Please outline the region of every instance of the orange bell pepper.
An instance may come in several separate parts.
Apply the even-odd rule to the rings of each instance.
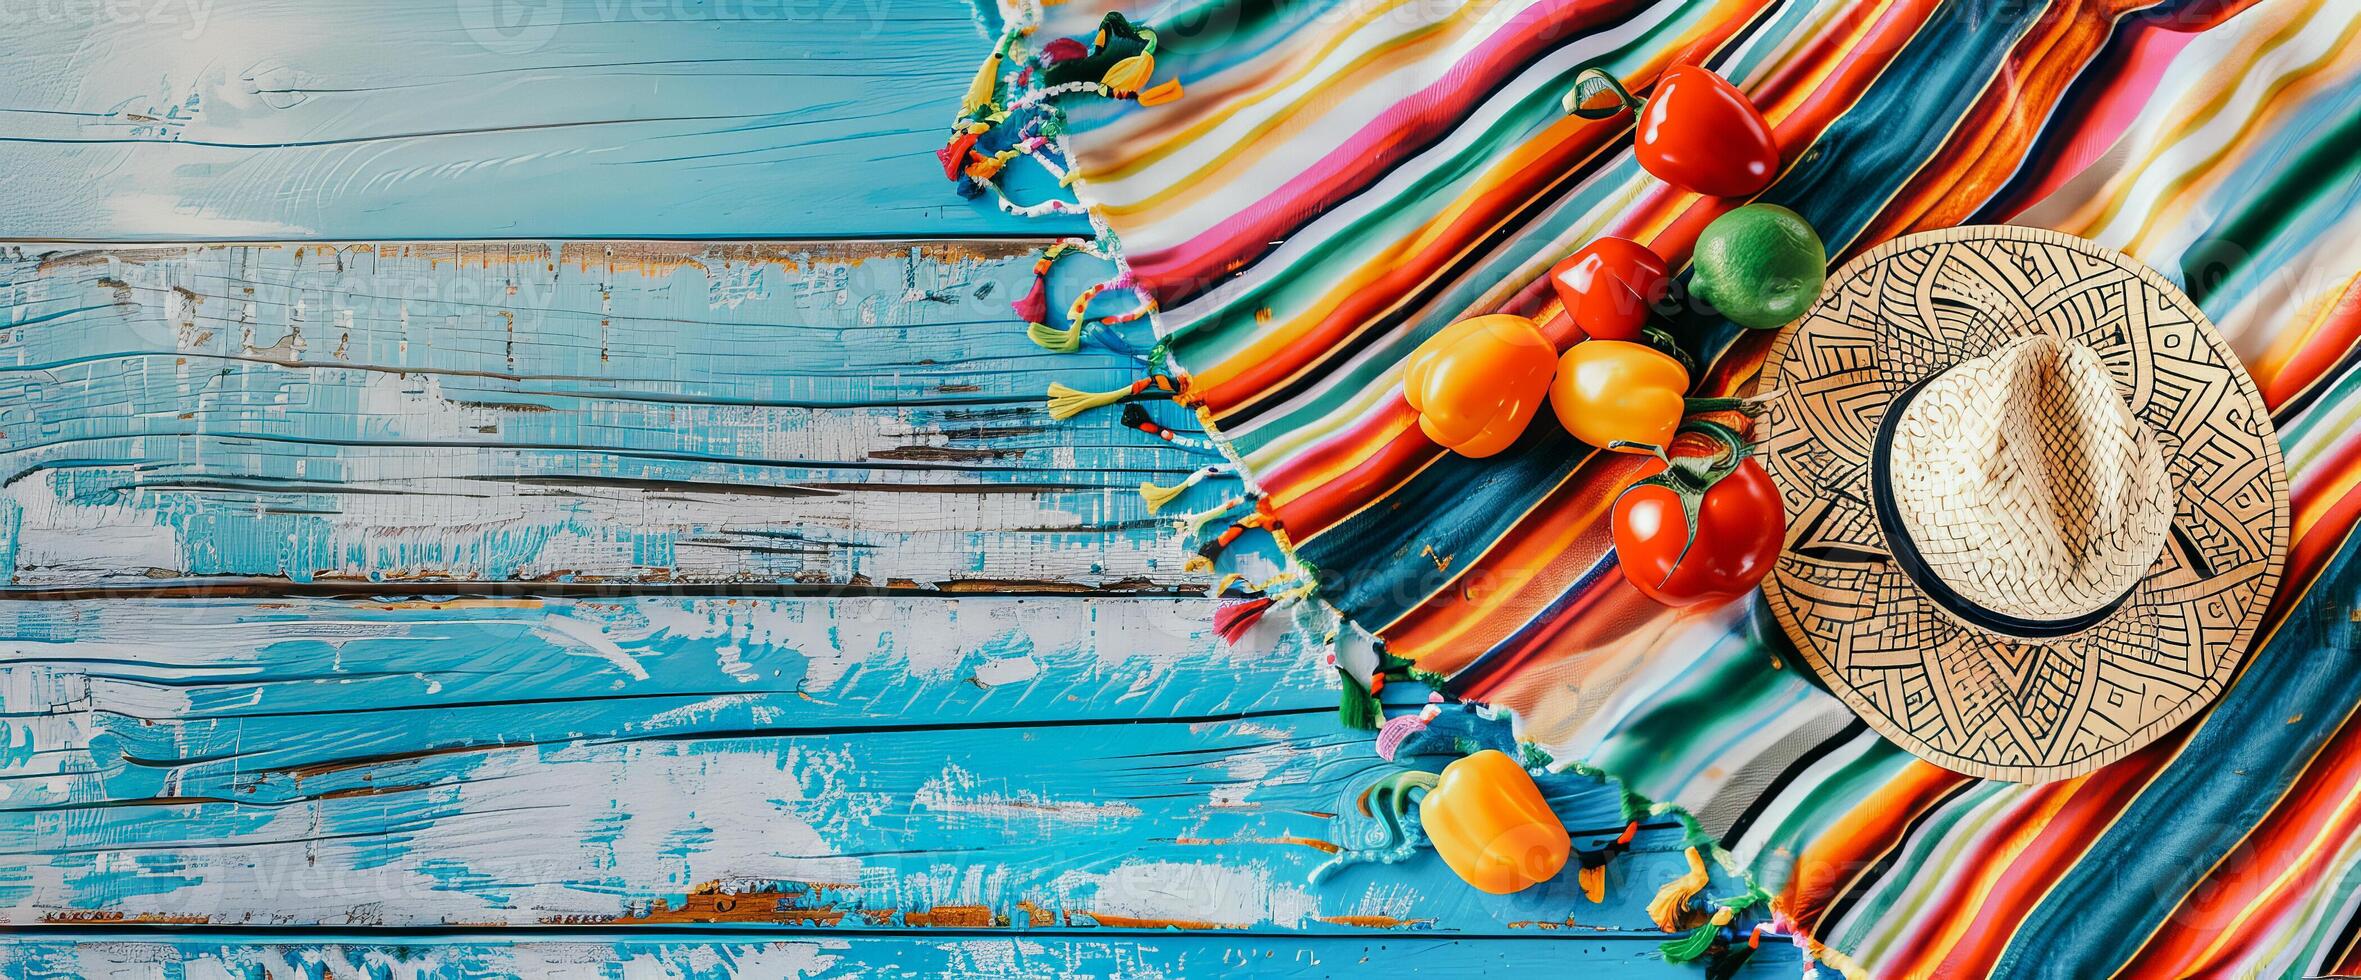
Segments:
[[[1688,407],[1684,395],[1689,383],[1688,371],[1680,362],[1646,344],[1628,341],[1590,340],[1571,346],[1560,359],[1550,389],[1551,406],[1561,422],[1577,439],[1599,448],[1654,455],[1667,450]]]
[[[1553,877],[1566,865],[1570,852],[1570,837],[1527,772],[1509,756],[1497,750],[1484,750],[1451,763],[1441,774],[1408,771],[1389,778],[1370,791],[1386,793],[1388,806],[1397,812],[1409,804],[1409,790],[1420,789],[1419,824],[1447,865],[1473,887],[1492,894],[1511,894]],[[1368,813],[1368,795],[1363,796],[1362,809]]]
[[[1517,440],[1548,396],[1551,379],[1557,369],[1557,349],[1527,317],[1495,313],[1453,323],[1418,346],[1406,361],[1402,393],[1412,408],[1420,412],[1419,425],[1428,438],[1466,457],[1481,458],[1499,453]]]

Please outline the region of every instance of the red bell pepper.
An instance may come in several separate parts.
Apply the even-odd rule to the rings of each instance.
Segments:
[[[1628,110],[1638,111],[1634,152],[1643,169],[1671,184],[1700,194],[1735,197],[1753,196],[1769,185],[1780,169],[1781,157],[1766,119],[1741,91],[1710,69],[1681,63],[1663,71],[1646,101],[1633,96],[1613,75],[1599,68],[1584,69],[1563,101],[1567,111],[1587,119],[1608,119]],[[1602,90],[1615,96],[1615,105],[1588,106],[1589,97]]]
[[[1669,273],[1665,261],[1648,248],[1627,239],[1609,237],[1592,241],[1552,268],[1550,280],[1569,317],[1592,339],[1636,341],[1641,335],[1651,305],[1663,299],[1669,289]]]

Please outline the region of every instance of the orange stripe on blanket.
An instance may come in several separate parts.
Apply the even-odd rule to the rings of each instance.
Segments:
[[[1617,131],[1612,127],[1568,116],[1523,145],[1454,202],[1424,223],[1413,241],[1397,242],[1336,282],[1300,314],[1268,323],[1248,348],[1192,374],[1192,395],[1220,417],[1301,377],[1442,274],[1459,255],[1477,247],[1522,204],[1573,169],[1578,161],[1607,149]]]
[[[2041,787],[2027,802],[2025,813],[2004,823],[2013,830],[1989,855],[1961,865],[1974,870],[1972,887],[1942,908],[1930,910],[1925,920],[1942,924],[1939,933],[1916,949],[1908,965],[1895,975],[1988,976],[2026,916],[2075,865],[2087,848],[2145,787],[2181,742],[2175,735],[2117,763],[2082,777]]]
[[[2116,8],[2116,3],[2079,3],[2062,15],[2043,16],[2011,52],[1998,76],[1985,90],[1944,145],[1900,191],[1858,241],[1878,243],[1905,233],[1955,226],[1967,220],[2014,176],[2056,106],[2079,73],[2103,48],[2114,27],[2112,16],[2098,17],[2084,13],[2090,7]]]
[[[2256,829],[2187,896],[2183,897],[2118,976],[2208,976],[2227,969],[2281,933],[2279,929],[2252,927],[2284,918],[2293,904],[2316,892],[2321,881],[2345,870],[2331,860],[2335,850],[2361,830],[2361,734],[2349,713],[2334,736]]]
[[[1792,875],[1773,905],[1777,913],[1809,933],[1819,934],[1826,912],[1883,856],[1899,845],[1909,826],[1960,786],[1973,779],[1914,759],[1896,776],[1814,838],[1797,857]]]
[[[2306,329],[2285,331],[2249,368],[2268,405],[2275,409],[2321,380],[2361,341],[2361,274],[2348,279],[2332,301],[2319,308]]]

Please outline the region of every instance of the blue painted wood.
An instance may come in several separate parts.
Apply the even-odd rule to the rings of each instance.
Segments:
[[[322,926],[625,925],[654,929],[708,922],[871,928],[1206,929],[1301,934],[1399,932],[1660,939],[1642,907],[1683,868],[1678,827],[1653,823],[1609,870],[1609,904],[1588,904],[1570,876],[1514,896],[1486,896],[1462,884],[1430,853],[1397,865],[1358,864],[1317,885],[1311,873],[1340,847],[1375,846],[1378,824],[1353,813],[1355,795],[1392,767],[1336,720],[1324,666],[1274,623],[1231,650],[1211,638],[1203,601],[1127,598],[692,599],[652,597],[617,600],[103,600],[1,602],[0,921]],[[1583,776],[1545,780],[1562,817],[1592,844],[1622,828],[1613,792]],[[1453,710],[1406,749],[1427,767],[1506,738],[1505,726]]]
[[[978,33],[965,0],[853,3],[534,0],[519,2],[241,0],[237,2],[27,4],[0,35],[0,170],[11,178],[0,203],[0,235],[23,239],[122,241],[574,237],[801,237],[1080,233],[1079,218],[1026,222],[954,197],[933,154],[988,42]]]
[[[263,932],[201,937],[114,932],[49,934],[0,946],[0,967],[25,980],[162,980],[352,977],[436,980],[499,977],[723,980],[727,978],[928,978],[948,976],[1001,980],[1055,976],[1192,977],[1239,974],[1291,978],[1362,977],[1377,974],[1464,977],[1591,975],[1624,980],[1695,979],[1697,968],[1664,964],[1646,944],[1613,940],[1546,942],[1430,937],[1288,939],[1216,935],[1008,937],[812,936],[773,939],[710,931],[658,939],[611,933],[542,940],[490,933],[395,941],[359,932],[295,943]],[[1794,948],[1767,944],[1737,975],[1744,978],[1794,977],[1800,959]]]
[[[1652,825],[1610,870],[1608,905],[1587,905],[1568,880],[1505,898],[1467,889],[1430,854],[1309,881],[1332,847],[1371,842],[1352,798],[1388,766],[1334,721],[1329,669],[1276,621],[1233,650],[1212,637],[1177,540],[1132,491],[1203,462],[1096,416],[1052,425],[1039,407],[1048,381],[1113,388],[1139,369],[1115,354],[1045,355],[1009,319],[1037,243],[525,243],[12,251],[0,270],[0,563],[16,593],[0,620],[0,922],[57,930],[0,944],[0,974],[32,976],[1285,975],[1595,969],[1617,976],[1695,976],[1661,961],[1642,903],[1682,868],[1677,828]],[[385,3],[337,6],[262,0],[95,23],[50,16],[0,36],[9,99],[0,100],[0,229],[20,238],[132,240],[855,237],[1071,234],[1080,224],[1021,222],[950,198],[930,150],[983,45],[959,0],[880,6]],[[1620,826],[1613,794],[1584,778],[1546,779],[1569,825],[1602,836]],[[1458,712],[1412,750],[1430,767],[1500,734]],[[1746,975],[1792,972],[1794,951],[1772,944]],[[182,598],[21,599],[57,589]],[[309,587],[406,599],[269,598]],[[186,598],[225,583],[262,597]],[[1092,276],[1061,267],[1056,297]],[[854,594],[781,597],[781,585]]]
[[[0,524],[0,568],[15,587],[152,586],[263,577],[301,582],[484,581],[863,584],[955,589],[1040,585],[1168,588],[1179,584],[1181,551],[1135,492],[1141,482],[1172,482],[1206,460],[1120,426],[1114,410],[1054,423],[1042,407],[1053,380],[1097,390],[1129,383],[1143,368],[1112,354],[1050,354],[1028,341],[1006,305],[1031,285],[1031,243],[611,243],[237,247],[26,252],[0,260]],[[1056,293],[1071,297],[1093,270],[1080,260],[1060,265]],[[1201,506],[1229,489],[1203,487],[1182,506]],[[1188,425],[1185,412],[1157,405],[1169,425]]]

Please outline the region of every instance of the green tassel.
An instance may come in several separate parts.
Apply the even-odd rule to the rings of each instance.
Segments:
[[[1756,949],[1752,942],[1733,942],[1712,959],[1706,970],[1706,980],[1732,980],[1743,965],[1749,961]]]
[[[1382,716],[1382,703],[1375,695],[1347,670],[1340,666],[1337,669],[1343,689],[1339,713],[1340,722],[1348,728],[1374,730],[1379,727]]]
[[[1682,938],[1662,942],[1659,946],[1666,963],[1683,963],[1696,959],[1708,953],[1720,929],[1710,924],[1698,927]]]

